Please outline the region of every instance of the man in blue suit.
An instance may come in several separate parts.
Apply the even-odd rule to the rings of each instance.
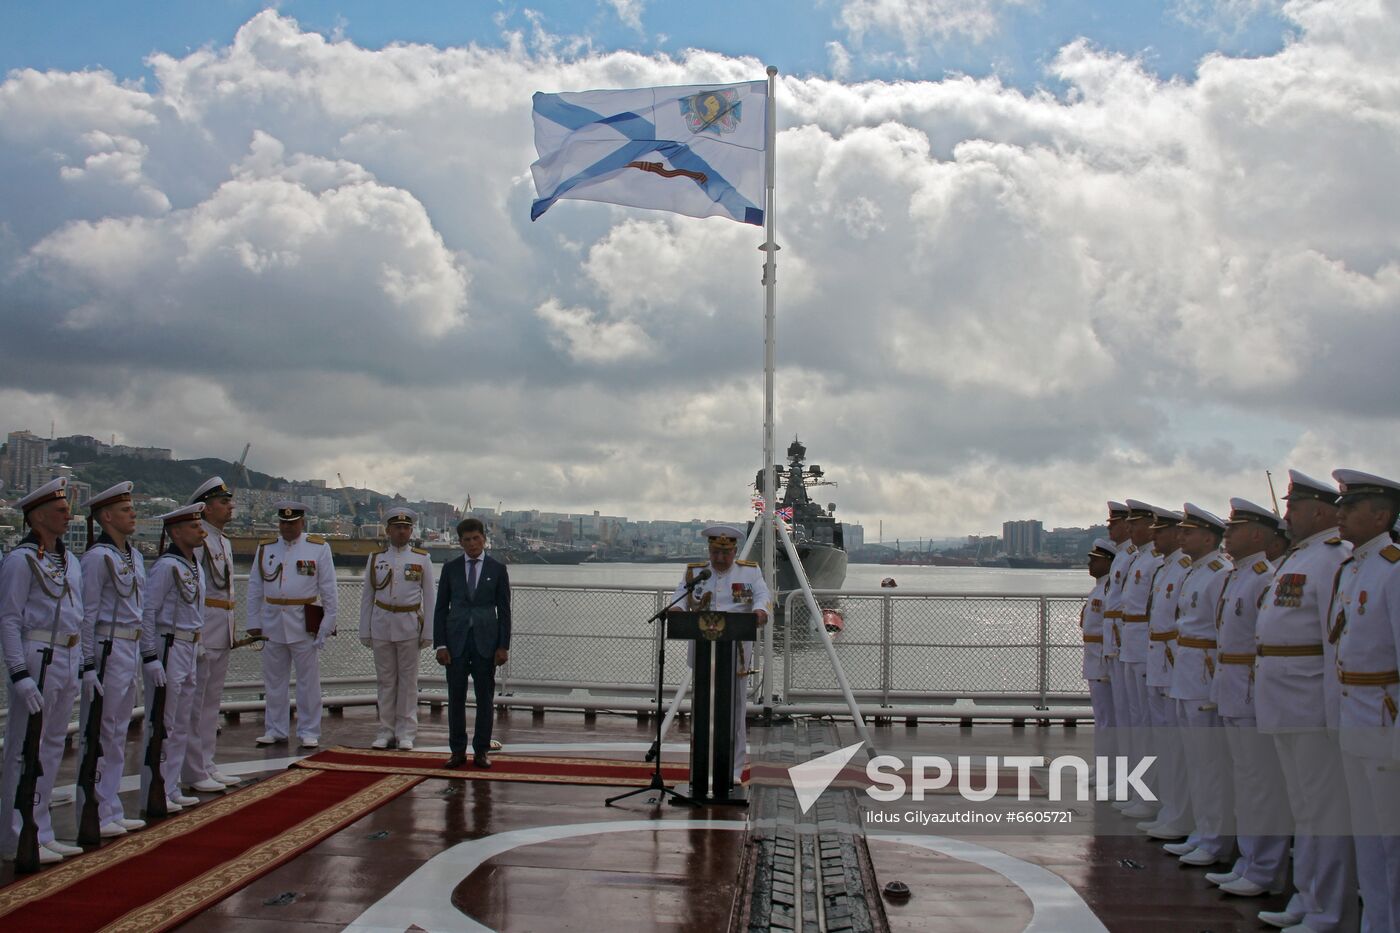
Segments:
[[[507,662],[511,631],[510,587],[505,565],[484,554],[485,532],[480,519],[468,517],[458,524],[457,531],[464,554],[447,562],[442,569],[437,591],[433,630],[433,641],[438,662],[445,666],[449,693],[448,710],[450,756],[444,767],[456,768],[466,764],[467,735],[465,706],[468,677],[473,681],[477,707],[473,764],[479,768],[491,768],[488,754],[492,730],[495,668]]]

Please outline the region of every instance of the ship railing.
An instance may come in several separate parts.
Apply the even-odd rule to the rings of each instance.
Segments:
[[[866,718],[966,720],[1089,719],[1087,687],[1080,676],[1082,645],[1077,622],[1083,599],[1070,597],[901,590],[817,590],[820,605],[837,609],[844,616],[844,630],[834,641],[836,653]],[[637,585],[513,584],[513,632],[509,661],[498,675],[498,705],[523,708],[648,713],[653,707],[659,630],[645,621],[669,601],[671,590]],[[778,714],[839,716],[847,713],[827,655],[798,592],[782,595],[783,623],[768,626],[759,651],[761,671],[751,679],[750,709]],[[375,703],[373,654],[358,643],[361,580],[338,579],[338,637],[329,639],[321,657],[322,690],[328,709]],[[259,651],[241,648],[232,653],[223,698],[226,712],[260,710],[264,695]],[[447,682],[430,649],[422,650],[420,664],[420,699],[433,707],[445,702]],[[666,643],[667,702],[686,671],[686,644]],[[246,631],[246,575],[235,578],[238,630]],[[422,632],[431,639],[432,607],[425,607]]]

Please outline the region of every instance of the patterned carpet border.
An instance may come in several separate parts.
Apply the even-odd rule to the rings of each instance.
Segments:
[[[628,787],[646,787],[650,782],[654,766],[650,762],[595,758],[538,756],[501,754],[492,755],[493,769],[479,769],[470,764],[458,769],[447,769],[441,766],[445,759],[439,754],[431,755],[347,747],[333,747],[295,762],[293,767],[315,771],[334,771],[412,775],[421,778],[429,778]],[[687,781],[689,776],[688,764],[681,762],[662,762],[662,778],[671,783]]]

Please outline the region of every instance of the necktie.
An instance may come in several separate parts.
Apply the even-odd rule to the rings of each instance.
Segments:
[[[468,582],[468,587],[469,597],[473,597],[477,586],[479,558],[470,559],[470,568]]]

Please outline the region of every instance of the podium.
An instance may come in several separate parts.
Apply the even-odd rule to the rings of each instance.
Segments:
[[[690,782],[689,796],[699,803],[748,805],[740,790],[736,796],[733,780],[735,695],[738,681],[736,665],[740,654],[740,642],[756,640],[757,615],[752,612],[687,611],[667,614],[667,639],[692,641],[695,647],[693,668]],[[739,689],[740,704],[747,690]]]

